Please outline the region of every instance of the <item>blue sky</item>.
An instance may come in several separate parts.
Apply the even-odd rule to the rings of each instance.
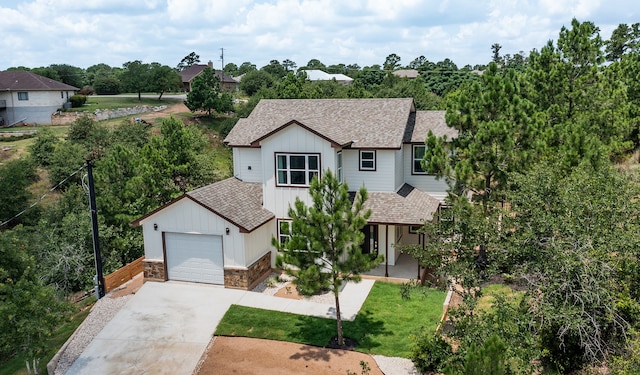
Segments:
[[[395,53],[401,57],[401,64],[406,65],[421,54],[434,63],[448,57],[459,66],[487,63],[491,58],[491,44],[502,44],[501,54],[527,53],[533,49],[540,49],[549,40],[556,40],[562,25],[569,26],[573,17],[581,21],[592,21],[600,28],[602,38],[607,40],[618,24],[640,22],[640,2],[625,0],[543,0],[533,1],[511,0],[437,0],[271,0],[265,1],[229,0],[0,0],[0,70],[15,66],[39,67],[54,64],[68,64],[84,68],[100,63],[121,67],[126,61],[141,60],[146,63],[156,62],[174,67],[190,52],[197,52],[203,64],[210,60],[220,69],[220,49],[224,47],[224,62],[240,64],[248,60],[259,68],[274,60],[290,59],[302,67],[311,59],[318,59],[325,64],[357,64],[362,67],[383,63],[388,54]]]

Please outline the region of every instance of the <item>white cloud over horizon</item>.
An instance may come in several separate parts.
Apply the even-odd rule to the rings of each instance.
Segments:
[[[175,66],[192,51],[199,55],[202,62],[212,61],[220,69],[220,49],[224,48],[225,62],[239,65],[247,60],[260,68],[274,59],[281,61],[289,59],[304,67],[310,59],[318,59],[327,65],[343,63],[364,66],[383,63],[388,54],[394,53],[400,56],[402,66],[421,55],[434,62],[449,58],[460,67],[467,65],[484,64],[491,60],[491,44],[502,44],[501,54],[528,53],[557,38],[562,26],[569,26],[574,17],[581,21],[593,21],[601,30],[601,37],[607,40],[618,24],[640,22],[640,3],[617,0],[605,2],[598,0],[493,0],[485,1],[463,0],[353,0],[346,3],[338,0],[139,0],[94,0],[80,3],[70,0],[0,0],[0,70],[16,66],[37,67],[55,64],[67,64],[84,68],[100,63],[117,66],[133,60]]]

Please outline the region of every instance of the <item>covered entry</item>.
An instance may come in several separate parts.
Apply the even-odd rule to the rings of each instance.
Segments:
[[[174,280],[224,285],[224,268],[222,236],[181,233],[164,233],[166,257],[166,261],[169,280]]]

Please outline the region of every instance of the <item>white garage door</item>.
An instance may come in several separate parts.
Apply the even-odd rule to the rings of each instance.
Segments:
[[[222,241],[222,236],[175,233],[165,233],[165,241],[167,262],[168,276],[168,280],[175,280],[216,284],[224,284],[224,279]]]

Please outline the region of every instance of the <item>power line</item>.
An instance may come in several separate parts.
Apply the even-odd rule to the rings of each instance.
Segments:
[[[61,181],[50,189],[45,193],[37,200],[28,207],[23,210],[9,219],[1,223],[0,227],[2,227],[19,217],[40,203],[47,196],[58,188],[64,183],[85,168],[87,164],[83,164],[82,166]]]

